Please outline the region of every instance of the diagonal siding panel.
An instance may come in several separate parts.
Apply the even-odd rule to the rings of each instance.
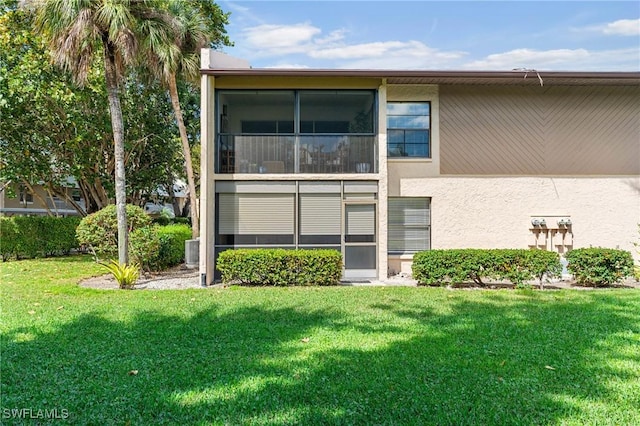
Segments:
[[[640,87],[515,87],[442,86],[440,90],[440,130],[441,174],[500,174],[519,175],[544,174],[640,174]]]

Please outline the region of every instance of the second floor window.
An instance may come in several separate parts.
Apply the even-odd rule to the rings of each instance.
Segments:
[[[430,102],[389,102],[387,105],[387,125],[388,157],[395,157],[431,158],[430,145]]]

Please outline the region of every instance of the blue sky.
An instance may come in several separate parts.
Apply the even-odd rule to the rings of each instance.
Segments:
[[[236,46],[223,49],[226,53],[248,60],[253,67],[390,69],[473,70],[510,70],[516,68],[544,70],[591,71],[640,71],[640,1],[374,1],[272,1],[218,0],[222,10],[231,13],[228,33]]]

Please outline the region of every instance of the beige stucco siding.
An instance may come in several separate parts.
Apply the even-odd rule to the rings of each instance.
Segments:
[[[639,241],[637,226],[640,221],[640,178],[636,176],[619,177],[448,177],[417,179],[402,179],[401,184],[401,196],[431,197],[431,240],[433,249],[460,248],[527,248],[531,243],[531,218],[535,216],[564,216],[572,218],[573,248],[596,246],[625,249],[633,252],[639,258],[633,243]]]
[[[640,88],[630,86],[608,87],[544,87],[452,86],[442,85],[439,90],[441,174],[546,175],[627,175],[640,173]]]

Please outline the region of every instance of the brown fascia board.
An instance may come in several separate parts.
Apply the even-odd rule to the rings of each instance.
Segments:
[[[544,81],[573,84],[588,84],[592,82],[596,84],[640,85],[640,72],[589,72],[520,70],[506,71],[438,71],[412,70],[373,70],[351,69],[288,69],[266,68],[253,68],[249,69],[202,69],[200,74],[213,76],[280,77],[352,77],[388,79],[390,83],[395,81],[399,83],[406,82],[452,84],[539,84],[538,76]]]

